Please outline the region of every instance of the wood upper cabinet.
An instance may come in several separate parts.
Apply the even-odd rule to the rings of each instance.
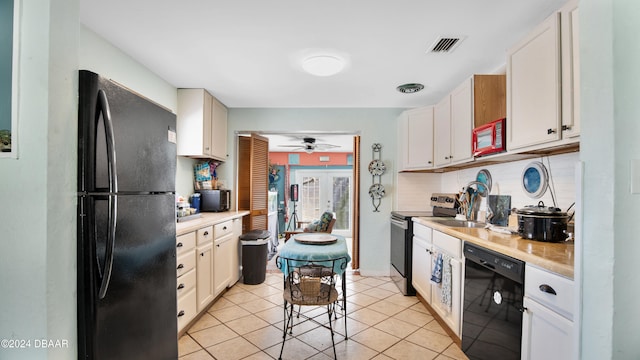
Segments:
[[[433,128],[434,122],[434,106],[419,108],[405,111],[398,119],[398,138],[400,171],[409,170],[420,170],[433,168],[433,138],[434,132]]]
[[[227,108],[204,89],[178,89],[177,139],[177,155],[201,158],[211,158],[225,162],[227,155]]]
[[[555,141],[561,139],[561,105],[560,22],[560,13],[554,13],[507,53],[507,90],[508,94],[507,111],[507,149],[512,150],[534,145]]]
[[[254,230],[268,230],[268,138],[253,134],[250,136],[240,136],[238,139],[239,144],[238,159],[238,210],[247,210],[251,213],[243,218],[243,232]]]
[[[481,75],[477,75],[472,76],[473,98],[473,128],[477,127],[499,119],[506,118],[506,75],[495,74]]]

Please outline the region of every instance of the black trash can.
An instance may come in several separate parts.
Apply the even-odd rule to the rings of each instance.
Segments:
[[[240,236],[240,240],[242,245],[242,269],[243,283],[251,285],[260,284],[264,282],[266,275],[266,271],[268,251],[268,245],[270,236],[270,232],[266,230],[253,230]]]

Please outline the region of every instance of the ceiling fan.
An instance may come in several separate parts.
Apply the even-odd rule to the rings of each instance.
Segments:
[[[291,150],[302,150],[309,154],[314,152],[316,150],[325,150],[333,148],[340,147],[337,145],[321,143],[317,143],[315,138],[309,137],[304,137],[300,145],[280,145],[280,147],[289,147],[294,148]]]

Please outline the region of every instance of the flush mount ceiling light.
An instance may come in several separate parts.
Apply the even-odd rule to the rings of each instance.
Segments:
[[[424,89],[424,85],[417,83],[407,83],[409,84],[404,84],[397,87],[396,90],[402,93],[415,93]]]
[[[345,62],[341,58],[331,55],[316,55],[305,58],[302,63],[302,68],[308,73],[313,75],[322,77],[335,75],[343,70],[345,66]]]

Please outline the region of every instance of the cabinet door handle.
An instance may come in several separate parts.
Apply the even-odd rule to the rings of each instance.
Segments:
[[[202,234],[205,236],[208,236],[209,235],[208,231],[206,231]]]
[[[178,314],[177,316],[180,317],[185,315],[185,313],[182,309]]]
[[[227,230],[227,227],[225,226],[224,225],[223,230]]]
[[[178,248],[183,247],[183,246],[182,242],[180,242],[175,246]]]
[[[181,269],[185,267],[184,266],[183,264],[179,264],[177,267],[177,269]]]
[[[428,164],[432,164],[432,161],[428,161]]]
[[[179,290],[184,288],[186,286],[182,283],[176,288]]]
[[[556,291],[550,286],[546,284],[543,284],[539,286],[540,291],[550,294],[555,295],[557,295]]]
[[[570,125],[562,125],[562,130],[564,131],[571,130],[572,128],[572,126]]]
[[[204,252],[203,251],[200,255],[203,257],[204,256]]]
[[[550,128],[548,129],[547,130],[547,134],[552,134],[557,132],[557,129],[554,129]]]

